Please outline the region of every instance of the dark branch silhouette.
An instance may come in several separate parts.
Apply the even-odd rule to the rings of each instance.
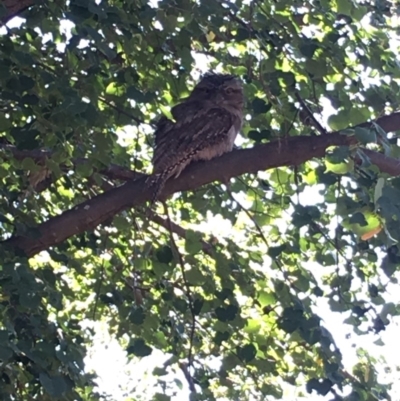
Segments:
[[[325,136],[302,136],[285,139],[247,149],[236,150],[208,162],[194,163],[185,170],[178,179],[168,181],[161,195],[164,199],[177,192],[192,190],[209,183],[216,181],[221,181],[225,182],[229,179],[247,173],[254,173],[277,167],[299,165],[310,159],[324,157],[326,148],[330,146],[348,145],[358,143],[354,137],[337,133],[333,133]],[[20,236],[14,236],[2,243],[3,246],[18,249],[30,257],[45,249],[58,244],[74,235],[90,230],[112,218],[121,211],[125,209],[142,205],[151,198],[151,192],[144,185],[146,176],[134,181],[127,182],[121,186],[110,190],[82,203],[58,216],[52,218],[37,227],[39,237],[31,238]],[[383,171],[393,175],[400,175],[400,164],[398,160],[384,156],[375,152],[366,151],[372,162],[378,166]],[[400,112],[380,118],[375,122],[388,132],[400,129]],[[366,122],[363,126],[369,126]]]
[[[7,13],[1,18],[1,22],[4,24],[6,23],[14,17],[19,15],[25,10],[34,4],[36,2],[33,0],[2,0],[0,4],[7,9]]]
[[[39,165],[45,165],[46,160],[52,157],[53,153],[52,151],[39,149],[29,150],[21,150],[10,144],[0,144],[0,150],[4,150],[5,152],[10,154],[11,157],[21,161],[27,158],[31,158]],[[99,169],[97,172],[108,177],[109,179],[126,181],[127,180],[137,179],[145,176],[145,174],[125,167],[114,164],[110,164],[109,166]],[[83,158],[79,158],[77,159],[73,159],[70,166],[62,165],[61,166],[62,171],[67,171],[72,169],[79,165],[90,164],[90,160]]]

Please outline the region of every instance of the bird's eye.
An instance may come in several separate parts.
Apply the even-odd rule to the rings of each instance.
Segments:
[[[229,95],[233,93],[233,89],[231,88],[227,88],[225,91],[225,93]]]

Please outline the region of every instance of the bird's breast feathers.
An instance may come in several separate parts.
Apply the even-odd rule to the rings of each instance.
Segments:
[[[224,140],[214,144],[213,146],[208,146],[201,150],[194,156],[193,161],[198,160],[209,160],[231,151],[233,148],[234,142],[239,131],[235,125],[232,125],[229,129],[226,136]]]

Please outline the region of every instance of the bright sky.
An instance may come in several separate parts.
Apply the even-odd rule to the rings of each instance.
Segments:
[[[96,334],[93,346],[85,362],[87,371],[95,371],[99,378],[98,384],[101,391],[109,394],[108,401],[129,401],[132,394],[142,394],[141,400],[151,400],[154,392],[158,391],[162,392],[161,388],[156,389],[157,379],[152,376],[153,368],[162,366],[167,357],[155,349],[150,356],[137,361],[128,362],[125,352],[116,339],[110,336],[107,331],[107,324],[103,322],[94,323],[84,322],[83,326],[90,326],[95,328]],[[377,335],[371,334],[363,336],[352,335],[352,327],[342,323],[350,314],[340,314],[331,312],[326,301],[320,298],[320,304],[316,307],[315,312],[324,319],[324,325],[332,334],[337,345],[342,352],[346,369],[351,372],[353,366],[358,360],[356,354],[357,348],[366,348],[370,354],[378,359],[383,356],[391,370],[388,374],[382,367],[379,372],[382,380],[394,381],[394,387],[391,393],[393,399],[400,399],[400,383],[397,379],[396,370],[398,363],[398,341],[399,333],[398,320],[391,323],[386,330]],[[176,380],[180,381],[184,387],[181,391],[175,383],[176,395],[171,399],[176,401],[189,399],[187,383],[181,371],[178,369],[163,377],[166,383]],[[207,226],[201,228],[206,232],[211,232],[216,236],[224,237],[227,232],[231,232],[228,222],[222,220],[218,215],[209,219]],[[310,187],[299,197],[302,205],[313,204],[322,196],[318,193],[318,187]],[[397,305],[400,301],[400,293],[397,285],[387,284],[387,299]],[[207,68],[207,60],[204,55],[195,55],[198,70],[204,72]],[[326,119],[334,111],[331,107],[329,101],[325,100],[323,104],[324,112],[321,121],[326,123]],[[317,279],[322,273],[326,274],[318,264],[309,262],[308,267]],[[286,401],[294,401],[301,398],[294,398],[293,389],[287,388]],[[18,17],[9,22],[8,26],[19,26],[23,20]],[[66,32],[70,31],[72,24],[68,21],[63,21],[62,30]],[[322,400],[324,397],[308,396],[307,400]],[[381,339],[385,346],[373,345],[375,341]],[[6,34],[5,28],[0,28],[0,35]],[[392,42],[393,49],[398,45],[397,39]],[[52,38],[46,35],[42,39],[46,41]],[[129,128],[124,135],[129,136]],[[82,41],[81,46],[85,46],[86,42]],[[172,389],[168,394],[174,394]],[[59,44],[62,50],[63,45]]]

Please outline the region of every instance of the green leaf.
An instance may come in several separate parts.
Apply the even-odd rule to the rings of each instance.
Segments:
[[[88,9],[91,13],[96,14],[99,18],[100,19],[105,19],[107,18],[107,14],[106,14],[101,6],[101,5],[96,4],[94,1],[89,1],[88,4]]]
[[[363,144],[371,143],[375,143],[377,139],[375,131],[371,129],[367,129],[362,127],[356,127],[355,130],[355,135],[358,140]]]
[[[348,174],[350,172],[354,171],[354,162],[353,160],[349,160],[345,162],[339,163],[332,163],[327,159],[325,160],[326,172],[331,172],[335,174],[342,175]]]
[[[37,293],[29,292],[25,290],[26,291],[21,292],[19,296],[20,305],[25,308],[28,309],[35,309],[39,306],[40,302],[40,298]]]
[[[28,91],[32,89],[35,85],[35,81],[30,77],[25,75],[21,75],[19,78],[20,86],[21,90],[24,91]]]
[[[55,177],[60,177],[62,174],[62,172],[60,168],[60,165],[56,163],[50,159],[47,159],[46,162],[46,167],[49,168],[49,169]]]
[[[312,390],[316,390],[317,393],[324,396],[328,394],[328,393],[331,389],[333,385],[332,381],[328,379],[319,380],[314,378],[308,381],[306,386],[308,394],[312,394]]]
[[[302,54],[306,57],[308,58],[312,58],[315,52],[319,47],[318,42],[311,40],[305,40],[303,44],[299,46],[299,49]]]
[[[6,346],[2,345],[0,345],[0,360],[4,362],[2,363],[7,363],[7,362],[13,355],[13,350],[10,348]]]
[[[163,247],[158,250],[157,250],[156,254],[157,258],[159,261],[160,262],[167,264],[171,262],[173,260],[173,256],[172,249],[168,246],[163,246]]]
[[[382,270],[385,274],[389,278],[393,276],[393,274],[397,271],[397,267],[399,263],[393,263],[388,257],[384,257],[382,260],[381,266],[380,266]]]
[[[253,111],[255,114],[261,114],[266,113],[271,109],[271,105],[266,103],[263,99],[259,98],[256,98],[252,101],[252,105]]]
[[[194,315],[199,315],[204,305],[204,299],[196,299],[193,303],[193,311]]]
[[[327,122],[330,128],[335,131],[339,131],[344,129],[348,127],[350,125],[349,122],[348,112],[344,110],[340,110],[337,114],[333,114],[328,117]]]
[[[192,285],[202,285],[205,281],[206,280],[200,269],[195,266],[191,266],[191,268],[190,269],[186,271],[185,276],[186,274],[186,280]]]
[[[4,132],[8,130],[11,126],[11,119],[6,117],[5,115],[1,114],[0,115],[0,132]]]
[[[188,306],[187,302],[183,299],[175,298],[172,303],[175,309],[180,312],[183,313],[187,311],[188,307]]]
[[[160,393],[156,393],[153,398],[154,401],[170,401],[171,399],[171,397],[165,394]]]
[[[39,103],[39,99],[36,95],[32,94],[28,94],[26,95],[25,95],[21,98],[21,102],[26,105],[30,105],[33,106],[38,104]]]
[[[352,0],[336,0],[337,12],[338,14],[342,14],[350,16],[353,6]]]
[[[90,177],[93,173],[93,166],[92,166],[88,163],[81,163],[76,166],[76,173],[80,175],[82,177]]]
[[[256,347],[252,344],[247,344],[242,347],[237,347],[236,351],[239,358],[246,363],[251,361],[255,358],[257,351]]]
[[[366,226],[368,223],[363,213],[358,212],[356,213],[350,217],[349,222],[352,224],[358,224],[361,226]]]
[[[362,210],[362,211],[355,213],[349,218],[344,219],[342,223],[343,227],[347,228],[351,230],[362,239],[365,240],[378,233],[382,230],[382,224],[381,220],[377,214],[366,209]]]
[[[185,249],[189,254],[194,255],[198,253],[202,250],[202,237],[201,233],[196,232],[192,230],[186,230],[185,237],[186,238],[185,245]]]
[[[257,299],[260,303],[262,307],[268,306],[276,303],[276,300],[274,294],[269,292],[263,291],[261,291],[258,296]]]
[[[111,95],[122,95],[122,87],[117,84],[116,82],[111,82],[106,88],[105,93]]]
[[[22,170],[23,169],[27,171],[37,171],[38,169],[38,167],[35,162],[32,158],[27,157],[26,159],[25,157],[21,163]]]
[[[98,48],[107,58],[110,61],[116,58],[117,54],[107,43],[103,42],[97,44]]]
[[[131,345],[128,346],[127,350],[128,354],[132,354],[139,357],[144,357],[150,355],[152,352],[152,348],[147,345],[146,344],[144,340],[139,338],[134,340]]]
[[[142,92],[138,90],[136,86],[129,86],[127,89],[126,93],[127,97],[136,101],[139,103],[143,103],[146,101],[146,97],[145,96]]]
[[[357,4],[355,5],[353,2],[353,7],[351,11],[351,14],[352,18],[356,21],[361,21],[363,18],[368,12],[368,7]]]
[[[383,188],[385,184],[385,179],[381,177],[380,177],[377,182],[374,192],[374,203],[377,204],[378,202],[378,201],[382,195],[383,191]]]
[[[141,325],[144,323],[146,316],[142,307],[138,307],[134,306],[131,311],[130,315],[129,316],[129,320],[133,323],[137,325]]]
[[[229,332],[225,331],[223,332],[217,331],[214,338],[214,342],[218,345],[220,345],[223,343],[221,342],[227,341],[230,337],[230,336]]]
[[[66,391],[67,390],[67,386],[65,381],[63,377],[57,376],[49,376],[49,375],[45,373],[41,373],[40,372],[39,377],[40,382],[45,389],[51,396],[55,397],[59,397],[63,395]]]
[[[216,315],[218,319],[219,320],[223,322],[230,321],[234,320],[236,318],[238,311],[239,313],[239,309],[237,306],[233,305],[229,305],[226,307],[217,307],[215,311]]]
[[[290,334],[290,333],[294,332],[297,328],[301,326],[302,322],[304,319],[302,310],[296,309],[292,307],[287,307],[289,308],[285,308],[283,312],[282,317],[279,323],[279,327],[286,332]]]

